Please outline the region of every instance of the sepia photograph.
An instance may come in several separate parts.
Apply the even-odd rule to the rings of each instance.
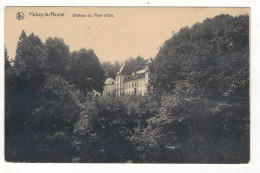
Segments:
[[[249,92],[250,32],[251,8],[225,7],[218,8],[208,7],[77,7],[22,7],[6,6],[5,10],[4,33],[4,79],[5,83],[4,96],[4,158],[6,162],[19,163],[183,163],[203,163],[248,164],[250,160],[250,96]]]

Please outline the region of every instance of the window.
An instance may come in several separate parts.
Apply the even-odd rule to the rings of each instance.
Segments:
[[[135,81],[135,88],[137,84]]]
[[[108,96],[110,96],[110,92],[108,92]]]

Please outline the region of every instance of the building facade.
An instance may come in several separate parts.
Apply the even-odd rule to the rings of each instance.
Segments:
[[[116,75],[116,79],[108,78],[105,83],[103,92],[103,96],[109,96],[114,95],[118,96],[127,95],[141,95],[143,96],[147,94],[147,87],[149,78],[148,73],[147,66],[144,70],[137,71],[129,75],[127,72],[127,68],[124,64],[117,73]]]
[[[116,76],[116,94],[117,96],[124,95],[145,95],[147,94],[148,76],[148,72],[147,68],[143,69],[144,70],[137,71],[128,76],[126,73],[126,68],[124,64],[119,71]]]
[[[108,78],[107,80],[106,78],[105,84],[103,88],[103,96],[111,96],[116,94],[115,92],[116,88],[116,84],[114,83],[116,83],[114,79],[112,78]]]
[[[132,75],[125,78],[123,86],[124,88],[124,94],[127,95],[145,95],[147,92],[147,86],[148,82],[147,77],[148,79],[148,72],[147,74],[146,69],[142,70],[141,70],[134,73]]]

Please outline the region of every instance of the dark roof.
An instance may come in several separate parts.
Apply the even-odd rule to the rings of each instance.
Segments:
[[[121,74],[122,75],[131,75],[131,72],[129,67],[125,64],[124,64],[117,73],[117,75]]]
[[[145,77],[145,73],[135,73],[135,74],[125,78],[124,81],[129,81],[141,78],[144,78]]]

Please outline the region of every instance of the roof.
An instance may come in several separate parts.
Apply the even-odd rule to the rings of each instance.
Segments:
[[[128,81],[135,80],[141,78],[145,78],[145,73],[133,73],[135,74],[128,77],[126,77],[124,81],[127,82]]]
[[[117,73],[117,74],[121,74],[123,72],[125,65],[126,64],[124,64]]]
[[[132,73],[132,75],[144,73],[146,72],[146,69],[142,69],[144,70],[140,70]]]
[[[117,73],[117,75],[131,75],[131,71],[129,67],[130,66],[128,66],[125,64],[124,64]]]
[[[111,85],[115,84],[115,80],[112,78],[108,78],[107,80],[106,78],[105,85]]]

